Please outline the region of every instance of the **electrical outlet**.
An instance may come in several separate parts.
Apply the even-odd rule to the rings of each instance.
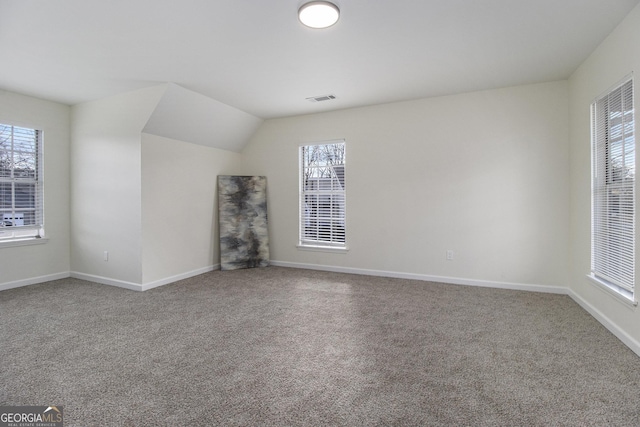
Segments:
[[[108,261],[109,259],[109,253],[108,251],[104,251],[103,254],[103,259],[104,261]]]
[[[454,259],[454,251],[452,250],[447,250],[446,253],[446,259],[450,261]]]

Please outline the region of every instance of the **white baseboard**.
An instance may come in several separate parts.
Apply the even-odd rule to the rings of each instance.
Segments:
[[[460,285],[474,286],[526,291],[559,294],[567,294],[567,288],[559,286],[538,285],[489,281],[470,279],[450,277],[386,271],[322,265],[297,263],[280,261],[270,261],[270,265],[285,267],[306,269],[364,275],[426,281]]]
[[[215,270],[220,269],[220,264],[216,264],[214,265],[198,269],[188,272],[166,278],[143,284],[141,290],[144,291],[161,286],[192,277],[209,272]]]
[[[173,276],[147,283],[141,284],[114,279],[106,277],[93,275],[77,272],[71,272],[71,277],[107,285],[114,286],[136,291],[144,291],[172,283],[176,281],[185,279],[221,268],[219,264],[210,266],[183,273]]]
[[[62,279],[70,277],[70,272],[62,272],[31,278],[14,281],[0,284],[0,291],[21,287],[36,284],[54,280]]]
[[[624,331],[600,311],[569,288],[557,286],[537,285],[490,281],[406,273],[344,267],[276,261],[270,261],[271,265],[284,267],[316,270],[363,275],[437,282],[452,284],[549,293],[568,295],[578,304],[619,339],[635,353],[640,357],[640,343]],[[144,284],[130,282],[77,272],[63,272],[15,281],[0,284],[0,291],[66,278],[71,277],[107,285],[115,286],[136,291],[143,291],[209,272],[220,268],[220,264],[217,264]]]
[[[635,353],[640,357],[640,343],[624,331],[599,310],[585,300],[571,289],[567,289],[567,294],[586,311]]]
[[[71,277],[92,282],[123,288],[136,291],[143,291],[143,285],[132,282],[123,281],[106,277],[88,274],[72,271],[70,275]]]
[[[586,301],[572,290],[566,287],[498,282],[438,276],[425,275],[353,268],[277,261],[271,261],[270,264],[276,266],[355,274],[428,281],[452,284],[498,288],[568,295],[572,299],[635,353],[640,357],[640,343],[618,326],[600,311]]]

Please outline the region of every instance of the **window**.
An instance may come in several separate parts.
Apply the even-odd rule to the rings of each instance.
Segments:
[[[346,204],[345,179],[345,141],[334,141],[325,143],[300,146],[300,246],[336,248],[346,248],[345,214]]]
[[[42,174],[42,131],[32,129],[0,124],[0,242],[14,240],[37,237],[43,237]]]
[[[591,274],[593,278],[632,300],[634,296],[635,265],[635,163],[634,117],[633,96],[633,80],[629,78],[625,82],[597,100],[592,105],[592,139],[593,155],[592,178],[592,257]]]

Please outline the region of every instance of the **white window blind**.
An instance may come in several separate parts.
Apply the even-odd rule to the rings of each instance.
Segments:
[[[635,152],[634,125],[633,88],[633,79],[628,79],[624,83],[597,100],[592,105],[592,143],[593,147],[592,192],[592,276],[609,285],[627,292],[633,297],[635,277]]]
[[[30,237],[43,237],[43,202],[42,161],[42,132],[38,130],[8,125],[0,124],[0,241]]]
[[[312,246],[344,248],[346,244],[346,190],[345,183],[345,141],[335,141],[327,143],[300,146],[300,246]]]

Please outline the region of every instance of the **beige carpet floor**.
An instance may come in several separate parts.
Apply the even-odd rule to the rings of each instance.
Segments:
[[[640,426],[640,358],[566,296],[273,267],[262,269],[216,271],[140,293],[71,278],[0,292],[0,405],[63,405],[66,426],[605,426]]]

